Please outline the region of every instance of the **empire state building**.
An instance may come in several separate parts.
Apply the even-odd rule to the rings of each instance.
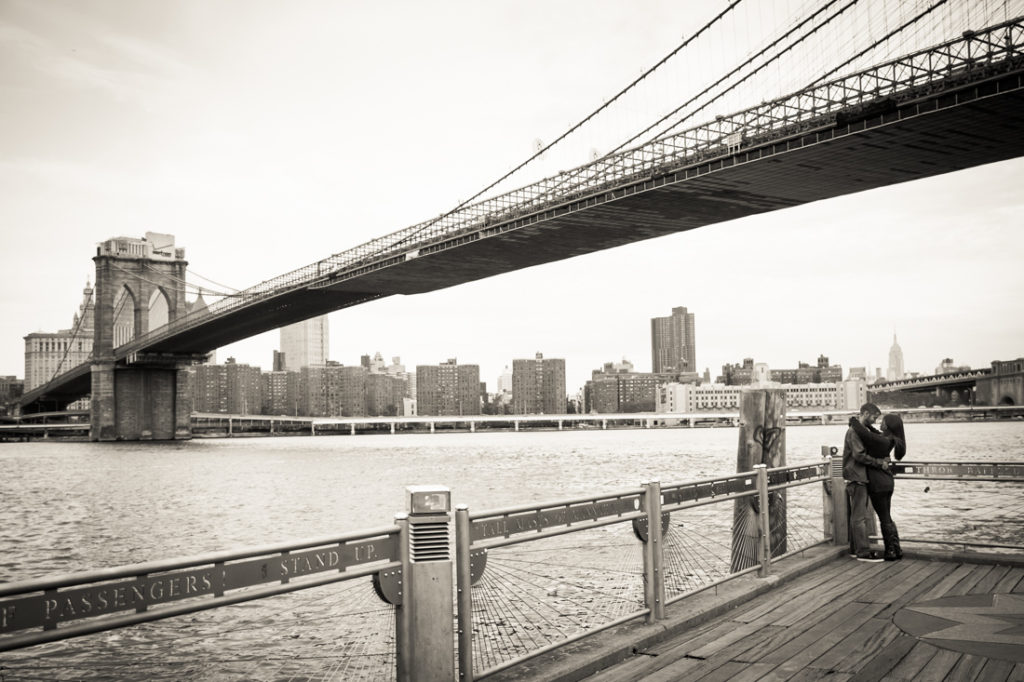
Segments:
[[[897,341],[895,333],[894,334],[893,343],[889,351],[889,359],[887,373],[886,377],[888,381],[894,381],[904,379],[904,363],[902,350]]]

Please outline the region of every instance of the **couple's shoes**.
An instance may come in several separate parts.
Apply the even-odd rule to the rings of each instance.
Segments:
[[[875,551],[870,551],[861,555],[855,555],[856,560],[865,562],[879,563],[885,561],[884,557]]]
[[[870,551],[862,555],[858,555],[854,553],[850,553],[849,556],[859,561],[875,563],[886,561],[897,561],[903,558],[901,553],[900,555],[890,554],[882,555],[875,551]]]

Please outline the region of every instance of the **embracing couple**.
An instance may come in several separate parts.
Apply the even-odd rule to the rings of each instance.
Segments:
[[[880,408],[869,402],[862,405],[858,416],[851,417],[845,439],[843,455],[843,475],[846,482],[849,521],[850,551],[860,561],[875,562],[899,560],[902,556],[897,528],[891,517],[891,500],[894,489],[893,468],[890,453],[899,461],[907,453],[902,419],[897,414],[886,414],[882,420],[882,431],[877,430],[873,424],[882,416]],[[884,544],[884,556],[870,549],[867,529],[871,512],[869,504],[877,514]]]

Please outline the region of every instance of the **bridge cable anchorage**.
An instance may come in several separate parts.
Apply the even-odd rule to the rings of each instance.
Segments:
[[[410,233],[387,247],[391,248],[407,241],[411,238],[465,207],[537,159],[588,122],[636,86],[678,53],[684,49],[740,4],[744,0],[733,0],[728,6],[654,65],[643,72],[629,84],[595,110],[560,135],[552,142],[540,148],[530,157],[455,207],[420,226],[416,231]],[[372,256],[384,252],[380,251]]]

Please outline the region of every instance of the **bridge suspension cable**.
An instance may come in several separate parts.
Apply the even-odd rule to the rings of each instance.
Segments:
[[[819,77],[807,85],[808,88],[813,87],[823,82],[836,73],[854,62],[861,57],[870,52],[907,28],[914,25],[919,21],[939,7],[947,3],[949,0],[938,0],[928,8],[880,38],[873,43],[845,61]]]
[[[417,230],[405,236],[397,242],[387,247],[391,248],[406,241],[468,205],[518,172],[537,159],[612,105],[677,54],[691,44],[740,4],[744,0],[732,0],[729,5],[655,64],[647,69],[638,77],[592,112],[561,134],[552,142],[539,148],[535,153],[506,173],[453,208],[420,226]]]

